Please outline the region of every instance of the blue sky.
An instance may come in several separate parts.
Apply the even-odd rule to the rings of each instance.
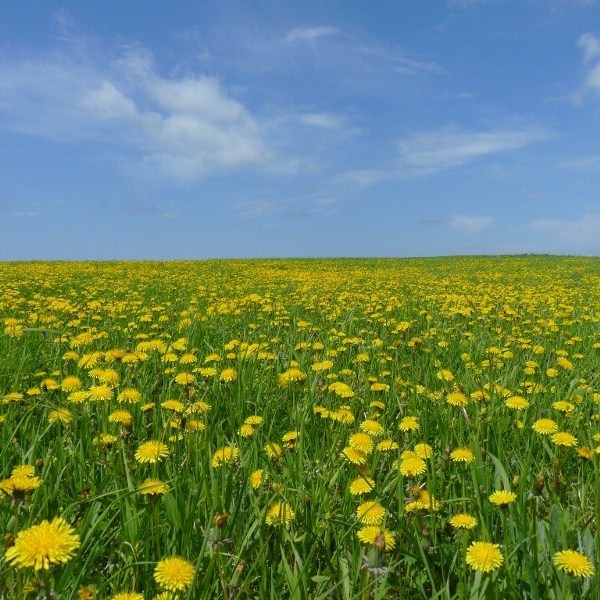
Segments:
[[[413,256],[537,252],[600,255],[600,0],[296,1],[59,1],[2,2],[0,19],[0,259],[146,259],[302,256]]]

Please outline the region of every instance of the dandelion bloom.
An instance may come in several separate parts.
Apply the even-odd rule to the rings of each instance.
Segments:
[[[595,571],[594,567],[590,560],[585,555],[573,550],[563,550],[555,553],[553,560],[554,564],[560,569],[572,575],[580,577],[588,577],[593,575]]]
[[[424,459],[430,459],[433,455],[433,448],[428,444],[424,443],[420,443],[415,445],[414,452],[418,457]]]
[[[409,456],[401,460],[399,469],[402,475],[411,478],[421,474],[426,470],[426,465],[425,461],[417,456]]]
[[[553,434],[551,438],[553,443],[559,446],[572,447],[577,445],[577,438],[569,433],[560,431]]]
[[[293,383],[300,383],[306,380],[307,377],[306,374],[296,367],[293,367],[281,373],[278,377],[279,386],[284,387]]]
[[[110,400],[113,396],[113,389],[109,385],[105,384],[101,384],[97,385],[92,385],[88,391],[88,396],[90,400],[97,401],[103,401]]]
[[[450,525],[456,529],[471,529],[475,527],[478,522],[476,518],[471,515],[467,513],[460,513],[450,518]]]
[[[180,385],[184,386],[188,386],[192,385],[195,381],[195,377],[193,374],[186,372],[182,372],[175,376],[175,382]]]
[[[362,495],[368,493],[374,489],[375,483],[373,479],[369,477],[365,476],[361,476],[351,481],[349,490],[351,495]]]
[[[169,455],[169,449],[167,445],[157,440],[149,440],[151,441],[144,442],[139,445],[134,458],[140,463],[156,463]]]
[[[570,402],[562,400],[563,401],[558,401],[553,403],[552,407],[555,409],[560,411],[566,414],[573,412],[575,409],[575,405]]]
[[[256,426],[262,424],[264,420],[262,416],[256,415],[251,415],[245,419],[244,424],[249,424],[247,425]]]
[[[416,417],[411,416],[407,416],[402,419],[399,424],[398,427],[400,430],[405,432],[408,431],[419,430],[419,423]]]
[[[488,498],[491,503],[500,506],[506,506],[514,501],[517,497],[515,493],[508,491],[501,490],[493,493]]]
[[[373,436],[378,436],[384,434],[384,429],[382,425],[378,422],[371,419],[367,419],[360,424],[360,428],[364,433],[369,434]]]
[[[118,423],[128,428],[132,425],[132,416],[130,412],[126,410],[116,410],[111,412],[108,417],[108,421],[112,423]]]
[[[263,469],[259,469],[252,472],[249,477],[249,481],[250,485],[253,489],[257,489],[263,482],[266,478],[266,475]]]
[[[163,495],[169,492],[170,489],[168,485],[163,482],[159,479],[153,478],[149,478],[140,484],[139,484],[137,488],[140,494],[144,495],[155,496]]]
[[[338,396],[342,398],[350,398],[354,396],[354,392],[349,385],[342,382],[334,382],[328,386],[328,390],[332,391]]]
[[[264,447],[265,451],[270,458],[280,458],[283,454],[283,449],[278,443],[270,442]]]
[[[386,510],[378,501],[367,501],[362,503],[357,507],[356,514],[360,523],[368,525],[380,525],[385,517]]]
[[[375,547],[380,551],[391,550],[395,547],[395,543],[394,534],[389,530],[376,525],[369,525],[360,529],[357,534],[358,539],[362,542]]]
[[[142,400],[142,396],[139,390],[132,388],[125,388],[117,395],[117,401],[120,402],[138,403]]]
[[[237,377],[237,372],[235,369],[231,368],[226,368],[221,371],[221,372],[219,376],[219,380],[226,383],[234,381]]]
[[[48,419],[49,423],[53,423],[58,422],[66,424],[70,423],[72,419],[72,414],[68,409],[62,408],[51,410],[48,414]]]
[[[11,563],[18,568],[31,567],[35,570],[47,569],[54,564],[65,563],[73,557],[75,551],[80,545],[80,539],[76,532],[62,517],[57,517],[51,522],[45,520],[38,524],[18,533],[14,545],[7,550],[5,555],[7,562]]]
[[[170,591],[182,591],[188,589],[192,582],[195,574],[195,568],[190,562],[183,558],[176,556],[170,556],[158,562],[154,571],[154,579],[161,587]]]
[[[488,542],[473,542],[469,547],[466,556],[466,563],[472,568],[477,571],[481,571],[485,573],[495,570],[503,564],[504,558],[499,548],[499,545]]]
[[[143,594],[135,592],[121,592],[111,596],[111,600],[144,600]]]
[[[558,426],[556,422],[551,419],[543,418],[538,420],[533,423],[532,428],[535,432],[543,435],[547,435],[552,434],[558,431]]]
[[[372,437],[365,433],[356,433],[351,435],[348,442],[349,446],[365,454],[369,454],[373,450],[374,444]]]
[[[286,525],[291,522],[295,515],[294,511],[292,509],[287,503],[277,501],[268,510],[265,519],[265,523],[272,526],[279,525]]]
[[[243,437],[249,437],[253,435],[254,431],[254,427],[251,425],[247,423],[243,423],[238,430],[240,435]]]
[[[377,450],[384,452],[393,451],[398,449],[399,447],[398,443],[390,439],[384,439],[379,442],[377,446]]]
[[[505,405],[509,408],[516,410],[522,410],[528,408],[530,405],[528,400],[520,396],[511,396],[506,400]]]
[[[61,389],[66,392],[71,392],[80,390],[82,386],[82,382],[78,377],[74,376],[68,376],[63,379],[61,385]]]
[[[447,395],[446,399],[447,403],[451,404],[453,406],[463,407],[467,405],[468,399],[466,395],[458,391],[454,391]]]
[[[217,449],[213,455],[212,462],[212,466],[215,468],[220,467],[231,462],[236,459],[239,455],[239,449],[235,446],[225,446]]]
[[[474,458],[475,458],[473,452],[469,448],[465,447],[459,447],[454,450],[450,453],[450,457],[452,461],[457,462],[462,462],[469,463],[473,462]]]
[[[365,464],[366,460],[366,455],[362,452],[350,446],[347,446],[342,450],[341,455],[347,460],[351,463],[359,465]]]

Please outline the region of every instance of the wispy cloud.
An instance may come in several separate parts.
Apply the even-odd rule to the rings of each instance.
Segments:
[[[335,35],[339,33],[339,29],[332,26],[314,26],[312,27],[300,27],[292,29],[286,36],[286,40],[291,43],[302,42],[311,42],[322,37]]]
[[[572,102],[576,105],[580,105],[587,94],[590,93],[600,94],[600,38],[588,32],[581,35],[578,41],[578,45],[583,52],[583,61],[586,68],[586,71],[582,85],[571,97]]]
[[[226,170],[266,163],[270,157],[259,123],[239,101],[232,97],[216,78],[193,73],[184,77],[163,77],[157,72],[151,53],[142,48],[132,47],[107,66],[97,65],[92,60],[74,62],[63,58],[0,62],[0,128],[43,137],[57,141],[100,140],[121,149],[128,157],[129,164],[148,172],[161,173],[177,180],[193,179],[216,170]]]
[[[500,129],[478,132],[467,132],[448,128],[437,131],[416,133],[406,137],[398,142],[399,152],[398,163],[399,167],[425,173],[433,172],[467,164],[486,156],[517,149],[536,142],[547,139],[551,136],[550,132],[544,129],[535,127],[528,127],[521,129]]]
[[[477,216],[453,215],[449,221],[449,225],[454,229],[463,233],[470,234],[477,233],[489,227],[493,223],[494,219],[488,216]]]
[[[528,126],[520,129],[497,129],[475,132],[448,127],[440,130],[410,134],[397,142],[398,152],[397,156],[383,164],[367,169],[349,171],[342,174],[340,178],[345,181],[350,181],[362,185],[367,185],[388,179],[399,178],[410,178],[424,176],[470,164],[488,156],[500,154],[516,150],[531,144],[555,137],[552,132],[544,128],[532,126]]]

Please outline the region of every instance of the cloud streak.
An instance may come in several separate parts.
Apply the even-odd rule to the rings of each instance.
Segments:
[[[0,63],[0,128],[43,137],[55,141],[75,143],[95,139],[113,145],[136,158],[129,162],[139,170],[163,175],[181,181],[191,180],[215,171],[235,169],[265,164],[271,157],[258,122],[240,102],[232,97],[216,78],[193,74],[177,78],[162,77],[156,70],[151,54],[142,48],[131,48],[107,67],[101,68],[90,62],[77,64],[63,59]]]
[[[494,129],[486,131],[471,132],[449,127],[439,130],[413,133],[397,141],[398,152],[396,157],[383,164],[370,168],[345,172],[340,176],[340,180],[355,183],[359,185],[368,185],[389,179],[421,177],[464,166],[490,156],[502,154],[554,137],[552,132],[541,127],[530,126],[519,129]]]

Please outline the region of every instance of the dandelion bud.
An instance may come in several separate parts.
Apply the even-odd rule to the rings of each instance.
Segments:
[[[539,496],[542,492],[545,484],[545,478],[543,474],[539,473],[535,478],[534,482],[533,491],[534,494]]]
[[[218,528],[221,529],[224,527],[227,522],[230,515],[225,511],[216,514],[213,519],[213,525]]]

